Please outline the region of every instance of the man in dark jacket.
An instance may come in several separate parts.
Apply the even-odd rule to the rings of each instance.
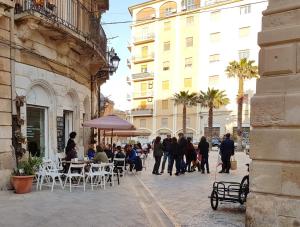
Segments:
[[[187,144],[188,144],[187,140],[184,135],[183,133],[179,133],[178,136],[179,136],[178,143],[178,150],[179,156],[181,160],[181,173],[185,173],[186,169],[186,165],[183,158],[186,152],[187,148]]]
[[[164,152],[163,156],[163,160],[162,164],[161,173],[163,173],[165,168],[165,164],[168,158],[168,171],[169,173],[169,168],[170,160],[169,156],[170,152],[172,139],[171,140],[171,135],[169,134],[166,136],[168,137],[163,140],[163,152]]]
[[[220,148],[220,152],[223,164],[222,169],[223,170],[219,172],[221,173],[229,173],[230,165],[230,159],[233,154],[234,156],[234,141],[230,139],[230,133],[227,133],[225,137],[225,140],[222,141]]]

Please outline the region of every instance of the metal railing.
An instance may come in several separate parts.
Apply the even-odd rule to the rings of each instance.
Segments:
[[[133,56],[132,58],[133,62],[145,61],[149,61],[154,60],[154,53],[149,53],[144,55],[138,56]]]
[[[140,73],[132,74],[132,79],[134,80],[139,79],[150,78],[154,78],[154,73],[144,72]]]
[[[47,20],[50,23],[56,23],[62,25],[67,28],[82,36],[87,40],[92,42],[105,57],[105,55],[107,48],[107,39],[104,31],[100,23],[100,15],[95,14],[90,11],[80,0],[16,0],[15,9],[15,14],[21,14],[25,12],[32,14],[35,12],[37,12],[43,16],[42,18]]]
[[[205,6],[207,6],[219,3],[228,1],[230,0],[206,0],[205,2]]]
[[[150,115],[154,114],[153,113],[153,107],[151,106],[147,106],[145,107],[141,107],[134,109],[131,110],[131,115],[134,116]]]
[[[134,43],[145,41],[150,40],[154,40],[155,38],[155,34],[153,33],[145,33],[147,34],[142,34],[144,35],[134,37]]]
[[[133,98],[140,98],[153,97],[153,91],[147,91],[145,92],[136,92],[133,94]]]

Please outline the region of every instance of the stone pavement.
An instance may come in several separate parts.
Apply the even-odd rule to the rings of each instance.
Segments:
[[[153,163],[152,157],[149,158],[146,171],[133,175],[128,175],[124,178],[121,178],[121,185],[113,187],[107,186],[106,190],[101,189],[94,191],[88,190],[84,193],[80,188],[71,193],[66,190],[57,189],[52,193],[47,189],[40,191],[34,191],[30,194],[18,195],[8,191],[4,191],[0,192],[0,227],[37,227],[35,226],[51,227],[56,226],[73,227],[114,226],[134,227],[137,226],[201,226],[244,226],[245,207],[238,204],[230,204],[220,205],[217,211],[213,211],[210,206],[210,202],[208,198],[211,192],[211,187],[214,180],[215,164],[217,157],[217,153],[212,151],[210,158],[211,174],[207,175],[203,175],[198,172],[188,173],[178,177],[165,174],[161,176],[156,176],[151,174]],[[244,153],[237,154],[238,166],[238,171],[233,171],[231,175],[217,174],[217,180],[225,180],[240,181],[246,173],[246,167],[243,165],[249,161]]]
[[[170,216],[175,219],[175,222],[182,226],[244,226],[245,220],[245,206],[241,206],[240,204],[219,204],[218,211],[213,211],[210,206],[210,201],[208,197],[210,194],[212,189],[212,185],[215,179],[217,156],[217,152],[211,152],[209,158],[211,170],[209,174],[202,174],[199,172],[187,173],[180,176],[170,176],[166,173],[160,176],[151,175],[153,160],[149,160],[147,172],[137,176],[145,185],[159,202]],[[238,162],[238,169],[230,174],[216,174],[217,181],[233,181],[240,182],[247,173],[247,168],[245,164],[250,162],[249,158],[243,153],[236,153],[236,158]],[[217,171],[221,170],[219,166]]]

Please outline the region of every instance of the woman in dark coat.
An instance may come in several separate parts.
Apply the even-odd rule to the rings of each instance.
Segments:
[[[153,155],[155,159],[155,163],[153,169],[152,174],[161,175],[159,172],[159,170],[161,159],[163,155],[163,146],[161,142],[161,137],[157,136],[159,137],[156,137],[154,144],[154,148]]]
[[[191,169],[191,163],[194,159],[195,150],[193,144],[191,143],[191,139],[189,136],[187,139],[188,144],[187,142],[186,157],[186,163],[187,161],[186,165],[187,163],[188,172],[192,172]]]
[[[201,167],[203,175],[205,172],[204,166],[206,165],[206,169],[207,173],[210,173],[209,170],[208,156],[209,150],[209,144],[206,140],[206,137],[203,136],[200,141],[198,145],[198,149],[199,149],[201,156],[202,154]]]

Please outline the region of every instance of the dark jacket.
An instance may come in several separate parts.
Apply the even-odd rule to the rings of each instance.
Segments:
[[[209,147],[209,143],[205,141],[201,142],[199,142],[198,147],[200,153],[204,158],[208,158]]]
[[[178,144],[179,155],[182,156],[186,153],[187,145],[187,139],[184,137],[183,137],[179,139]]]
[[[163,144],[164,152],[168,152],[169,153],[171,149],[171,147],[172,139],[170,138],[166,138],[163,140]]]
[[[195,151],[194,147],[192,143],[187,143],[186,152],[186,159],[189,160],[194,160],[195,158]]]
[[[162,143],[157,143],[159,144],[154,144],[154,148],[153,155],[156,156],[163,156],[163,147]]]
[[[233,155],[234,155],[234,141],[228,138],[227,138],[223,141],[222,142],[220,148],[220,152],[222,156],[227,157]]]
[[[77,153],[75,148],[71,149],[70,148],[66,154],[66,156],[65,160],[67,161],[71,161],[71,159],[77,158]]]
[[[175,159],[179,157],[179,147],[177,142],[175,143],[171,143],[171,148],[169,154],[169,155]]]

